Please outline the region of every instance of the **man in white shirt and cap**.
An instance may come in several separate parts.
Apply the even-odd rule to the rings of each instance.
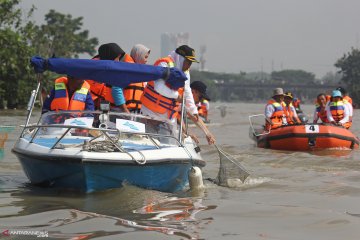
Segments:
[[[182,101],[183,96],[185,99],[185,103],[186,111],[193,116],[196,121],[201,121],[199,119],[197,107],[194,102],[193,95],[190,86],[190,72],[189,72],[192,62],[199,62],[195,57],[195,50],[186,45],[182,45],[171,52],[168,56],[157,60],[154,65],[156,66],[169,67],[175,67],[182,70],[187,77],[186,83],[175,82],[171,82],[167,80],[161,79],[149,82],[145,88],[144,93],[141,99],[142,105],[141,113],[145,115],[157,117],[170,120],[171,122],[175,123],[177,119],[177,115],[179,111],[179,105]],[[213,139],[208,143],[214,143]]]

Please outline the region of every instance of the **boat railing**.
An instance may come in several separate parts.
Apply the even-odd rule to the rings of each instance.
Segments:
[[[256,115],[251,115],[249,116],[250,128],[253,135],[254,136],[256,137],[269,134],[270,133],[270,129],[268,129],[268,130],[264,128],[264,123],[268,120],[264,114],[254,114]]]
[[[74,125],[52,124],[49,125],[47,124],[44,125],[38,124],[30,125],[32,124],[26,126],[22,125],[20,126],[25,128],[20,138],[24,138],[28,134],[32,135],[29,141],[32,144],[39,135],[40,130],[46,128],[61,128],[66,130],[62,132],[60,137],[57,140],[51,147],[51,149],[55,149],[59,144],[64,137],[68,135],[72,129],[82,132],[86,131],[91,134],[96,132],[99,133],[97,136],[91,136],[89,141],[93,141],[99,137],[103,136],[113,144],[118,150],[122,152],[126,152],[121,145],[120,140],[122,135],[144,137],[150,140],[150,141],[157,149],[161,149],[161,145],[154,140],[157,138],[166,138],[175,140],[177,146],[183,147],[183,145],[175,136],[159,134],[155,133],[146,133],[126,131],[121,131],[118,129],[98,128],[82,126]],[[109,134],[116,134],[115,138]]]

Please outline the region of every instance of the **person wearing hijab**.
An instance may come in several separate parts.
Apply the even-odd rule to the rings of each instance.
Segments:
[[[91,92],[93,99],[96,103],[97,108],[99,108],[101,99],[110,102],[112,110],[125,112],[130,113],[126,107],[125,100],[123,93],[122,88],[108,85],[106,84],[97,82],[92,80],[88,80],[91,87]],[[105,60],[122,61],[127,62],[129,58],[133,62],[129,55],[128,55],[122,50],[118,44],[114,43],[107,43],[101,45],[98,49],[98,55],[92,58],[95,60]]]
[[[151,50],[147,47],[141,44],[135,44],[131,50],[130,55],[133,59],[135,63],[140,64],[147,64],[149,55],[150,55]]]
[[[126,106],[129,111],[133,113],[140,113],[141,106],[141,102],[140,100],[143,93],[146,82],[142,82],[138,83],[133,83],[123,89],[124,96],[126,101]],[[141,44],[136,44],[132,49],[130,53],[130,57],[133,59],[134,63],[141,64],[146,64],[148,60],[151,50],[145,46]]]

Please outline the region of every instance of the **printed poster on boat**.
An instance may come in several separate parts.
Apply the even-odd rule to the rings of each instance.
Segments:
[[[121,119],[116,119],[116,128],[120,130],[120,131],[131,132],[145,133],[145,124],[129,120]]]
[[[87,127],[92,127],[94,119],[91,117],[80,117],[76,118],[73,118],[67,119],[64,121],[64,125],[71,125]]]

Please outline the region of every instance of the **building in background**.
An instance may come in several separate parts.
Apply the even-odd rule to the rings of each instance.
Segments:
[[[167,56],[171,51],[175,50],[178,46],[185,45],[189,45],[189,41],[190,37],[189,38],[189,33],[163,33],[161,36],[161,47],[160,45],[161,52],[161,56]]]
[[[200,46],[199,55],[199,60],[200,62],[199,67],[199,71],[207,71],[206,66],[206,59],[205,55],[206,49],[206,45],[202,45]]]
[[[179,46],[184,45],[191,45],[190,42],[190,37],[189,33],[163,33],[161,36],[161,47],[160,45],[161,52],[161,56],[167,56],[168,54]],[[197,55],[200,62],[200,64],[195,66],[194,64],[194,68],[199,70],[200,71],[206,71],[205,65],[206,61],[205,56],[206,49],[206,45],[202,45],[199,50],[198,48],[197,50],[194,46],[190,46],[195,49]]]

